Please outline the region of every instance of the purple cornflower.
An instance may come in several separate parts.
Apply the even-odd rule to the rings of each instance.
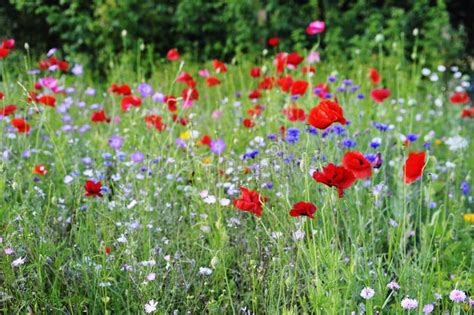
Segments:
[[[331,83],[335,82],[336,81],[336,77],[334,76],[329,76],[327,79],[328,82]]]
[[[115,149],[117,150],[122,148],[122,146],[124,139],[117,135],[114,135],[108,140],[110,148]]]
[[[152,95],[154,91],[153,92],[153,88],[149,84],[145,83],[140,83],[137,88],[142,97],[144,98]]]
[[[364,99],[365,97],[365,95],[361,93],[360,92],[357,96],[358,99]]]
[[[215,140],[212,140],[210,144],[210,148],[211,152],[216,153],[214,154],[220,155],[223,153],[226,148],[226,146],[224,140],[220,138],[219,138]]]
[[[143,153],[139,151],[137,151],[132,154],[131,154],[130,158],[132,162],[138,164],[143,162],[145,157]]]

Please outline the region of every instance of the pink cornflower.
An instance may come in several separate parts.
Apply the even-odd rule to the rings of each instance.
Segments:
[[[397,282],[393,281],[391,281],[391,282],[387,284],[387,288],[391,290],[399,290],[400,288],[399,284]]]
[[[459,290],[455,289],[451,291],[449,296],[450,300],[454,302],[459,303],[463,302],[466,298],[467,297],[464,291]]]
[[[367,300],[371,299],[375,294],[375,292],[372,288],[368,287],[366,287],[361,290],[360,295],[361,297]]]
[[[409,310],[414,309],[416,309],[418,306],[418,301],[415,299],[411,299],[407,297],[402,300],[401,303],[402,308]]]

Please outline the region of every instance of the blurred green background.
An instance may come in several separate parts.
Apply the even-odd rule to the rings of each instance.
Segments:
[[[62,48],[67,54],[83,55],[91,65],[100,66],[106,64],[110,57],[125,50],[140,47],[154,56],[162,58],[168,49],[176,47],[191,58],[201,61],[211,58],[231,59],[235,54],[246,53],[257,56],[266,45],[267,38],[275,36],[280,38],[280,49],[285,51],[311,47],[317,38],[306,35],[305,28],[310,21],[318,19],[326,21],[328,30],[322,35],[322,45],[325,50],[325,59],[349,60],[353,53],[369,57],[381,48],[375,40],[377,34],[384,34],[383,49],[389,53],[395,43],[403,46],[407,58],[411,57],[416,42],[418,55],[427,63],[454,63],[468,65],[474,47],[472,13],[474,9],[474,1],[391,0],[387,1],[363,0],[346,1],[340,0],[295,0],[291,1],[275,0],[169,0],[165,1],[139,0],[3,0],[0,9],[1,37],[14,37],[21,46],[27,41],[34,52],[43,52],[52,47]],[[419,36],[413,36],[414,28],[419,30]],[[127,33],[127,37],[122,37],[124,29]]]

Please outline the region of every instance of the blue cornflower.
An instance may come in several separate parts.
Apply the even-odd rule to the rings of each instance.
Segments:
[[[347,139],[343,140],[342,144],[344,147],[351,148],[355,147],[357,145],[356,141],[355,141],[351,139]]]

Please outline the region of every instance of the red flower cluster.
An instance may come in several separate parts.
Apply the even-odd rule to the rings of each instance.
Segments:
[[[49,59],[45,59],[41,61],[40,61],[38,66],[40,70],[47,70],[51,67],[53,66],[57,66],[58,69],[63,72],[67,72],[69,68],[69,64],[65,61],[59,60],[53,56],[52,55]]]

